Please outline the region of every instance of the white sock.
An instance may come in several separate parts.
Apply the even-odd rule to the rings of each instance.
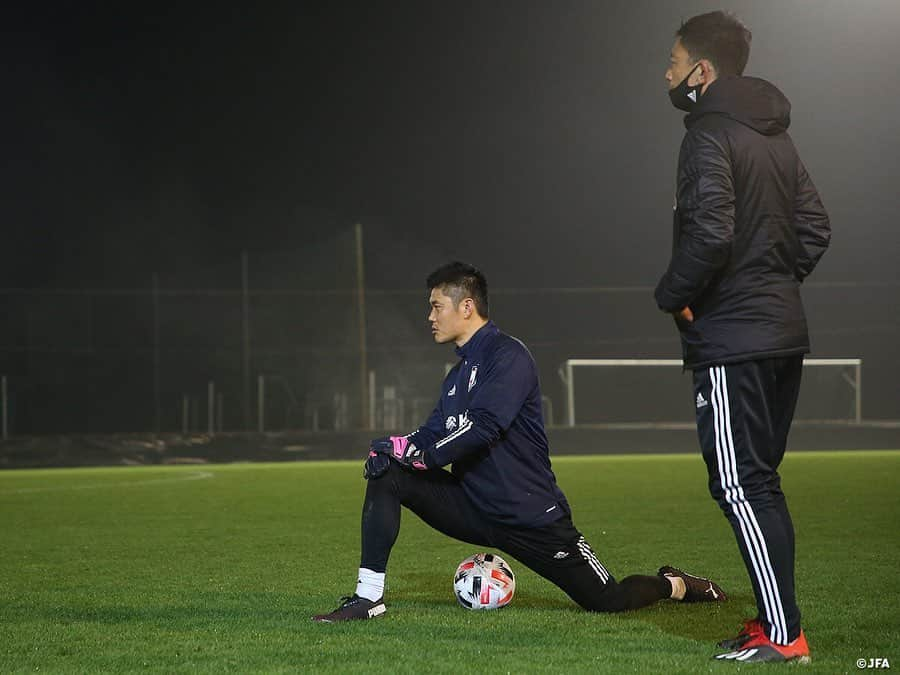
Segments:
[[[384,593],[385,579],[385,572],[379,573],[366,568],[359,568],[358,581],[356,591],[356,595],[374,602],[375,601],[382,599]]]

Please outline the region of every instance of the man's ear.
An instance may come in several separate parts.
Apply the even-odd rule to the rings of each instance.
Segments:
[[[708,84],[716,78],[716,72],[714,67],[710,61],[706,59],[700,59],[700,67],[697,73],[699,76],[699,83],[704,84]]]
[[[474,309],[474,301],[470,298],[466,298],[462,303],[462,309],[464,317],[468,319],[472,316]]]

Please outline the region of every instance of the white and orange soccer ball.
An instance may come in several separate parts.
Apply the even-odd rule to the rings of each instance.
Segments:
[[[498,555],[487,553],[478,553],[463,560],[459,565],[454,576],[453,583],[454,594],[461,605],[467,609],[476,610],[495,609],[508,605],[512,599],[515,589],[515,577],[509,565]]]

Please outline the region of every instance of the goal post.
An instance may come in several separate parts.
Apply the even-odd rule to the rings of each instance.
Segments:
[[[580,367],[682,367],[683,363],[681,359],[567,359],[560,369],[559,373],[566,387],[566,424],[571,427],[575,425],[575,368]],[[862,422],[862,385],[861,378],[862,358],[812,358],[803,360],[804,367],[815,366],[843,367],[842,377],[853,390],[854,398],[854,423]],[[847,368],[852,372],[852,376],[848,375]]]

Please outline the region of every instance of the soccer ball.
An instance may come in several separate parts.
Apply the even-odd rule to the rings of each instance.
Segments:
[[[478,553],[463,560],[459,565],[454,576],[453,583],[454,593],[458,601],[463,607],[473,610],[496,609],[509,604],[515,591],[515,577],[510,567],[500,556],[488,553]]]

